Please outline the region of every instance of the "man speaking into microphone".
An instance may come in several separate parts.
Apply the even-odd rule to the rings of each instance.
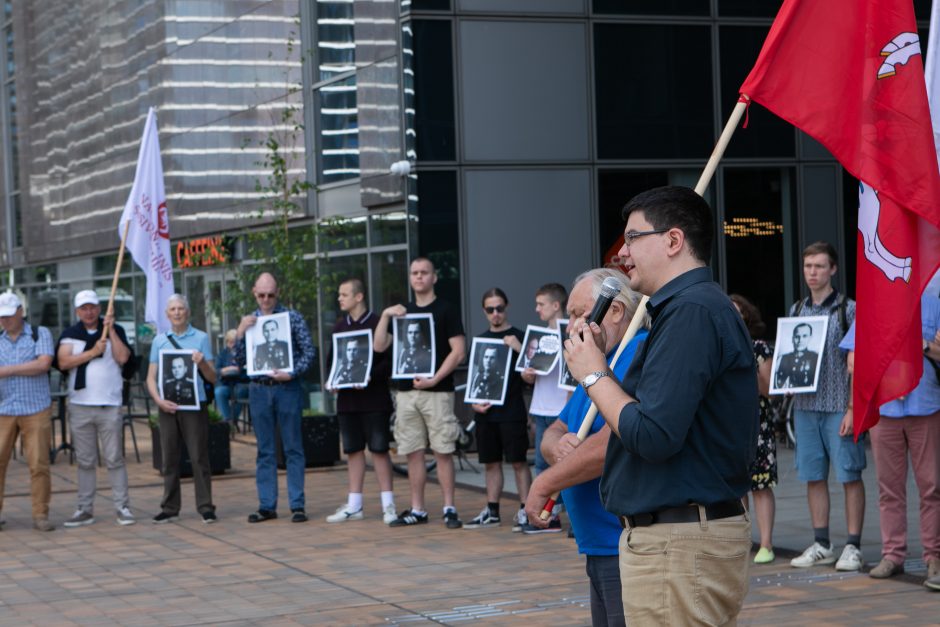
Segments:
[[[600,489],[605,508],[620,519],[619,561],[626,623],[633,625],[734,625],[747,591],[747,562],[751,545],[750,523],[740,500],[749,488],[748,465],[755,451],[758,421],[756,368],[748,333],[730,300],[713,280],[707,262],[711,256],[714,224],[709,205],[690,189],[670,185],[641,193],[624,206],[625,244],[619,252],[633,290],[649,296],[650,332],[620,383],[612,377],[605,358],[606,339],[603,327],[580,318],[571,322],[565,347],[567,364],[611,429]]]
[[[606,450],[611,431],[600,415],[594,419],[585,441],[579,441],[577,434],[592,403],[580,386],[572,395],[555,422],[546,429],[542,439],[542,454],[551,466],[537,476],[528,493],[526,512],[530,524],[539,527],[547,526],[548,522],[539,516],[550,495],[561,491],[575,537],[579,553],[585,555],[585,567],[590,583],[591,624],[595,627],[621,627],[625,624],[618,561],[618,543],[621,527],[617,518],[605,510],[599,496],[599,484]],[[567,313],[571,319],[583,318],[589,311],[588,320],[598,320],[605,333],[605,352],[609,363],[628,328],[637,308],[640,296],[627,287],[627,277],[617,269],[597,268],[585,272],[575,279],[567,304]],[[647,331],[641,328],[612,367],[617,376],[623,376]],[[612,295],[607,289],[613,284]]]

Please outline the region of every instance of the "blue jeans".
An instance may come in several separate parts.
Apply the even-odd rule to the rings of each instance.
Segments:
[[[225,384],[217,384],[215,387],[215,402],[217,407],[225,422],[230,422],[234,415],[234,386],[230,386]]]
[[[535,473],[536,477],[541,472],[547,469],[549,465],[542,455],[541,450],[541,444],[543,435],[547,428],[557,420],[557,417],[551,416],[540,416],[532,414],[532,416],[535,427]]]
[[[625,625],[625,621],[622,600],[622,591],[618,555],[604,556],[586,555],[586,572],[589,578],[592,622],[593,627],[615,627]]]
[[[286,463],[288,496],[291,510],[305,508],[304,482],[305,462],[301,430],[302,388],[298,381],[292,380],[283,384],[270,386],[252,383],[249,390],[249,406],[257,443],[256,483],[259,500],[259,509],[276,511],[277,506],[278,486],[275,450],[275,425],[279,425]]]

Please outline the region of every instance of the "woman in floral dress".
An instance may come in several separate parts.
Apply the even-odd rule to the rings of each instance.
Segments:
[[[775,438],[772,407],[768,397],[773,349],[761,338],[767,326],[762,322],[759,310],[744,297],[734,294],[729,296],[741,315],[752,338],[753,350],[758,366],[758,388],[760,412],[760,421],[756,455],[750,467],[751,477],[751,489],[760,537],[760,548],[754,559],[755,564],[771,563],[774,559],[772,536],[775,512],[775,500],[772,488],[777,484],[776,442]]]

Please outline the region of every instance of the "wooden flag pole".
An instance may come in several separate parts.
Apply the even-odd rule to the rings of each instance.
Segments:
[[[703,196],[729,143],[731,138],[747,108],[749,100],[744,95],[736,104],[694,189],[697,194]],[[631,322],[618,347],[611,362],[611,369],[615,366],[626,346],[634,337],[642,323],[649,297],[644,295],[641,300]],[[582,421],[577,434],[578,442],[583,442],[587,438],[598,412],[597,406],[592,402],[588,411]],[[548,499],[539,517],[544,521],[549,519],[559,494],[555,493]]]
[[[126,247],[126,241],[131,223],[130,218],[126,223],[122,236],[115,270],[112,283],[106,317],[113,315],[114,311],[114,301]],[[105,328],[102,337],[107,337],[110,332],[110,328]]]

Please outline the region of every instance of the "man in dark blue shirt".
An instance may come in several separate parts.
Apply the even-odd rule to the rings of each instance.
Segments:
[[[625,245],[619,252],[633,289],[651,297],[647,306],[653,325],[620,385],[611,375],[601,348],[605,345],[603,329],[582,317],[571,322],[571,338],[565,342],[567,364],[604,417],[612,431],[600,487],[606,509],[619,517],[624,528],[619,545],[624,609],[628,624],[723,624],[734,621],[746,595],[750,524],[740,500],[749,488],[748,465],[755,452],[758,418],[756,367],[747,330],[730,300],[712,280],[706,264],[711,255],[713,220],[707,203],[690,189],[669,186],[650,190],[635,197],[625,206]]]

